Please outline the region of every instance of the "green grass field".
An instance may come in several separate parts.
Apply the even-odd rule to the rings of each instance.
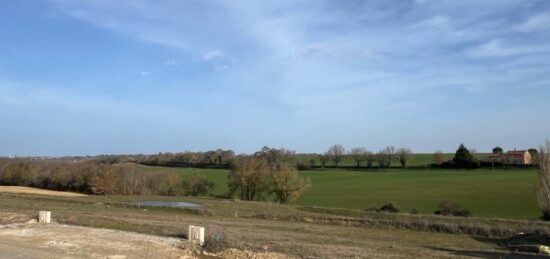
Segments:
[[[296,201],[297,205],[358,209],[364,209],[372,207],[379,207],[388,202],[393,202],[400,209],[406,212],[415,209],[421,213],[433,213],[441,201],[449,201],[457,203],[471,212],[472,216],[483,217],[536,219],[540,216],[535,197],[535,189],[537,178],[535,169],[515,169],[491,171],[487,169],[467,170],[412,170],[388,169],[388,170],[364,172],[342,171],[301,171],[300,175],[309,177],[312,182],[312,188],[305,192],[300,199]],[[229,170],[178,168],[166,168],[152,167],[151,170],[160,171],[173,171],[184,177],[195,174],[203,174],[216,183],[215,194],[222,194],[227,191],[226,180]]]

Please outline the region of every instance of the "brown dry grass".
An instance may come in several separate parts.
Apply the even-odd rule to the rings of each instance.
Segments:
[[[86,196],[88,195],[78,193],[70,192],[66,192],[47,190],[36,188],[29,187],[15,186],[0,186],[0,192],[11,193],[20,193],[31,194],[50,195],[54,196],[71,197],[81,197]]]
[[[302,214],[308,212],[301,212],[290,206],[260,203],[205,199],[194,199],[213,213],[202,214],[180,209],[144,208],[133,206],[124,206],[121,202],[145,197],[112,197],[108,196],[68,197],[40,196],[28,194],[0,194],[0,212],[15,212],[34,216],[39,208],[51,210],[55,221],[70,224],[130,231],[172,237],[185,237],[187,225],[197,225],[205,227],[209,236],[221,231],[229,244],[229,247],[256,252],[268,251],[303,258],[449,258],[474,256],[479,253],[508,253],[493,242],[489,242],[467,235],[422,232],[388,227],[372,227],[367,225],[329,224],[318,222],[304,222],[298,219],[281,217],[277,220],[257,218],[251,217],[261,211],[266,211],[272,214]],[[191,200],[193,199],[180,197],[176,199]],[[160,199],[160,197],[151,197],[148,199]]]

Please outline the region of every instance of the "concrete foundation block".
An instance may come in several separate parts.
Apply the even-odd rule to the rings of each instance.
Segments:
[[[38,222],[41,223],[51,223],[51,211],[39,211],[39,218]]]
[[[189,227],[188,236],[188,241],[201,246],[204,244],[204,239],[205,231],[204,227],[194,226],[190,225]]]

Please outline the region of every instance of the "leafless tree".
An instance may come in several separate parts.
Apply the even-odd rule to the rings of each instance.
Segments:
[[[376,156],[373,152],[369,151],[366,151],[366,155],[365,153],[367,167],[369,167],[369,168],[373,166],[376,160]]]
[[[479,160],[480,159],[480,155],[477,150],[477,149],[472,148],[471,150],[470,148],[470,153],[474,158]]]
[[[367,152],[365,148],[353,148],[349,153],[350,155],[356,163],[357,168],[358,167],[367,159],[366,154],[367,156]]]
[[[118,174],[112,166],[106,165],[100,165],[94,169],[90,175],[89,190],[94,194],[108,195],[115,194],[120,194],[120,174]]]
[[[318,155],[319,157],[319,159],[321,163],[322,168],[324,168],[326,163],[330,160],[330,155],[329,157],[328,153],[323,154]]]
[[[407,163],[411,156],[413,152],[410,149],[406,148],[399,148],[396,152],[398,159],[402,167],[405,168],[407,165]]]
[[[546,141],[545,145],[541,147],[539,154],[539,183],[537,189],[537,200],[540,208],[543,214],[544,220],[550,220],[550,141]]]
[[[264,146],[261,150],[255,153],[254,156],[258,158],[264,159],[270,167],[280,164],[278,163],[291,164],[294,162],[295,158],[295,151],[282,148],[281,149],[271,148],[267,146]]]
[[[433,163],[439,165],[443,164],[447,159],[447,157],[443,152],[439,150],[440,151],[436,151],[433,156]]]
[[[341,162],[345,153],[345,149],[342,145],[338,144],[334,144],[336,145],[331,146],[327,152],[327,153],[330,157],[330,158],[334,163],[336,167],[338,167],[338,163]]]
[[[200,196],[207,195],[212,189],[215,185],[212,181],[208,180],[204,175],[193,175],[188,177],[183,180],[182,184],[185,194],[185,195],[196,196]]]
[[[394,157],[396,151],[395,147],[391,146],[389,146],[385,148],[378,152],[377,157],[376,157],[379,167],[384,167],[389,168]]]
[[[221,166],[224,162],[226,165],[230,165],[232,162],[235,156],[235,152],[231,150],[226,150],[222,152],[221,160],[220,164]]]
[[[378,167],[381,168],[387,167],[389,163],[388,158],[389,157],[385,150],[380,150],[375,156]]]

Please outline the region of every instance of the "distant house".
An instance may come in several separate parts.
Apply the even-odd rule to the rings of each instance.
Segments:
[[[502,161],[503,163],[511,165],[530,165],[531,163],[531,156],[529,152],[525,150],[518,151],[514,150],[515,151],[509,151],[503,154]]]
[[[505,164],[510,165],[530,165],[531,163],[531,156],[529,152],[524,150],[516,150],[512,151],[509,151],[505,153],[495,153],[491,154],[483,159],[482,160],[486,162],[496,162]]]

